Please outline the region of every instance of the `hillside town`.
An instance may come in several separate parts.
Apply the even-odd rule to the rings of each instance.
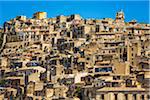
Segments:
[[[0,54],[0,100],[150,100],[150,51],[150,24],[141,23],[133,19],[133,20],[126,22],[124,13],[122,10],[117,12],[114,19],[110,18],[96,19],[84,19],[78,14],[69,15],[69,16],[60,15],[53,18],[48,18],[46,12],[38,12],[34,13],[32,18],[28,18],[25,16],[17,16],[17,17],[5,22],[2,28],[0,28],[0,34],[3,38],[1,43]]]

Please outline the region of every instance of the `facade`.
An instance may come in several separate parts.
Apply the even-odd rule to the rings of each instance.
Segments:
[[[80,15],[76,14],[68,16],[61,15],[54,18],[47,18],[47,12],[38,12],[33,15],[33,18],[28,18],[25,16],[18,16],[11,20],[4,23],[4,27],[0,30],[3,34],[3,41],[0,50],[0,99],[4,99],[35,100],[44,100],[42,99],[51,100],[149,100],[150,96],[149,92],[150,70],[149,66],[150,62],[150,49],[149,44],[150,28],[150,24],[144,24],[138,23],[135,19],[129,22],[125,22],[125,16],[123,11],[118,11],[115,19],[108,18],[100,19],[83,19]]]
[[[47,13],[45,12],[36,12],[33,16],[33,18],[38,19],[43,19],[47,18]]]

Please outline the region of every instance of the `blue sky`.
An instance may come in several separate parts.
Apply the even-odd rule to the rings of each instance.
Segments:
[[[64,15],[76,14],[80,14],[83,18],[97,18],[99,19],[107,17],[111,18],[115,18],[115,13],[121,9],[125,12],[125,17],[126,21],[131,21],[129,20],[135,19],[139,22],[143,22],[150,23],[149,20],[149,2],[148,0],[140,1],[124,1],[126,0],[120,1],[78,1],[68,1],[70,0],[64,1],[44,1],[40,0],[38,1],[0,1],[0,25],[1,25],[6,21],[17,16],[18,15],[25,15],[30,18],[32,17],[33,13],[37,12],[38,11],[45,11],[48,13],[48,17],[55,17],[55,16],[63,14]]]

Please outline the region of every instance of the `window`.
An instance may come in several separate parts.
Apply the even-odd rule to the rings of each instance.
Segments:
[[[104,100],[104,94],[101,94],[101,100]]]
[[[115,100],[118,100],[117,95],[118,94],[114,94],[115,98]]]
[[[132,85],[132,80],[128,79],[126,81],[126,85],[127,87],[131,87]]]
[[[99,25],[96,25],[96,32],[99,32]]]
[[[37,60],[37,56],[33,56],[32,59],[33,60]]]
[[[125,94],[125,100],[128,100],[128,94]]]
[[[144,95],[141,95],[141,100],[144,100]]]
[[[42,57],[39,57],[39,61],[41,61]]]
[[[99,68],[95,68],[95,72],[99,72]]]
[[[134,50],[132,47],[132,52]]]
[[[86,79],[83,77],[81,77],[81,81],[84,81]]]
[[[150,100],[150,95],[147,95],[147,99]]]
[[[116,80],[120,80],[120,76],[113,76],[113,79]]]
[[[113,82],[112,85],[112,87],[119,87],[120,86],[118,82]]]
[[[88,60],[90,60],[89,56],[87,59]]]
[[[112,50],[112,53],[115,53],[115,50]]]
[[[132,55],[133,56],[134,56],[133,52]]]
[[[108,72],[112,71],[112,68],[110,67],[106,67],[108,68],[95,68],[95,72]]]
[[[133,100],[137,100],[136,94],[133,94]]]

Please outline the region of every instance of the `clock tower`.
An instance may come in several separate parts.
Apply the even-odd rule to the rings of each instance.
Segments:
[[[115,23],[121,23],[119,22],[124,23],[124,19],[125,19],[123,10],[122,10],[118,12],[117,12],[115,21],[117,22]]]

